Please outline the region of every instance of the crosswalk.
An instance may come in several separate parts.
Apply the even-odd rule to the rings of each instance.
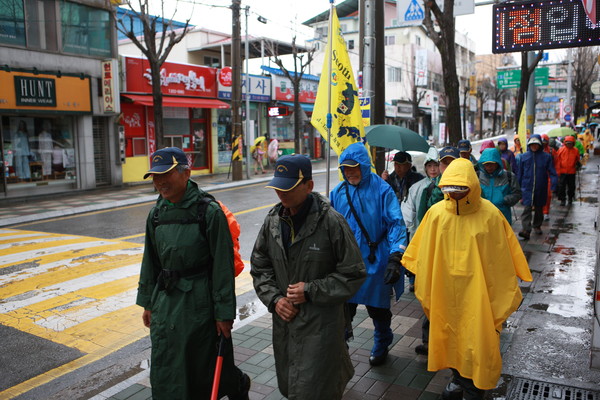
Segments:
[[[149,330],[142,325],[141,310],[135,303],[136,291],[144,245],[118,240],[11,229],[0,229],[0,323],[54,342],[74,348],[86,354],[87,360],[91,362],[120,349],[148,335]],[[247,267],[236,280],[236,292],[238,296],[253,289]],[[73,369],[81,366],[82,362],[74,364]],[[64,367],[63,373],[70,372]]]

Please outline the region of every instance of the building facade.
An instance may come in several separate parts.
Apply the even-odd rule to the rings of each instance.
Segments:
[[[42,2],[30,0],[6,0],[0,9],[0,133],[2,173],[0,180],[0,199],[25,197],[93,188],[120,183],[121,143],[115,124],[120,111],[116,53],[116,37],[110,4],[102,0],[72,1],[46,0]]]

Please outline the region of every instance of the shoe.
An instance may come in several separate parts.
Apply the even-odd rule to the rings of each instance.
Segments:
[[[566,204],[565,200],[561,200],[560,205],[561,206],[566,206]]]
[[[242,379],[240,384],[242,389],[240,395],[234,397],[230,397],[230,399],[235,400],[249,400],[249,392],[251,385],[251,380],[247,374],[243,373]]]
[[[428,345],[426,342],[415,347],[415,352],[420,355],[428,355]]]
[[[520,231],[518,235],[522,238],[526,240],[529,240],[530,238],[530,232],[526,231]]]
[[[534,228],[534,232],[539,235],[543,234],[543,232],[541,228]]]
[[[568,205],[572,205],[573,201],[573,199],[569,199],[568,201]]]
[[[443,400],[462,400],[463,396],[463,390],[461,386],[456,383],[452,381],[448,383],[441,396]]]
[[[415,286],[414,284],[410,284],[409,286],[409,290],[410,292],[414,292],[415,290]]]
[[[383,364],[386,360],[388,354],[388,350],[387,347],[383,353],[383,354],[375,356],[372,352],[369,358],[369,362],[371,366],[378,366]]]

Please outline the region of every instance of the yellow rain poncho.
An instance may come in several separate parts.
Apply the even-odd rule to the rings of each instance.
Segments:
[[[530,282],[532,278],[525,256],[511,227],[500,211],[489,201],[481,198],[481,191],[478,179],[469,160],[457,158],[448,166],[439,183],[440,187],[449,185],[468,186],[470,190],[469,194],[461,200],[453,200],[446,194],[444,199],[429,209],[404,254],[402,262],[407,269],[416,274],[415,293],[430,321],[430,333],[428,363],[428,370],[433,371],[454,367],[463,377],[472,379],[477,387],[484,390],[495,388],[501,372],[500,335],[502,324],[518,307],[522,299],[517,277]]]

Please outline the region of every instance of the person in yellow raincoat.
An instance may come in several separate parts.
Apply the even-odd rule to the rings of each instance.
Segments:
[[[460,394],[465,399],[483,399],[485,390],[495,388],[501,372],[500,333],[503,323],[520,305],[522,297],[517,277],[527,281],[533,280],[528,265],[519,243],[508,221],[492,203],[482,198],[480,185],[470,160],[458,159],[449,164],[438,185],[444,193],[444,199],[431,207],[420,224],[403,257],[402,264],[416,275],[415,293],[430,321],[430,331],[428,365],[429,372],[451,368],[454,375],[443,394],[442,398],[451,398]]]

